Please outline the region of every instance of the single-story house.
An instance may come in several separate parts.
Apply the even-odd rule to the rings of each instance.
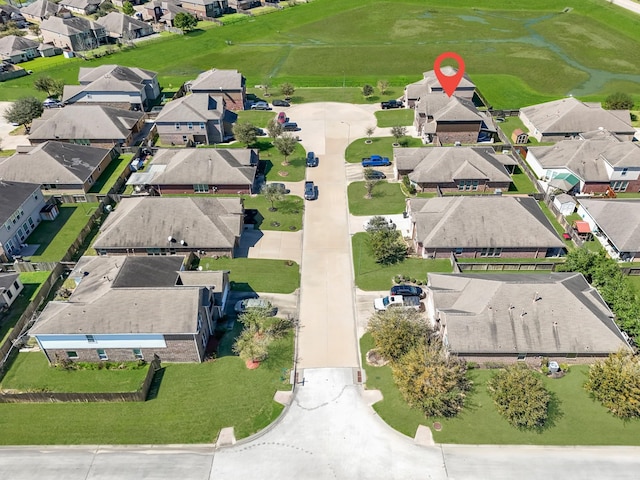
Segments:
[[[3,179],[0,183],[0,246],[8,257],[19,254],[22,246],[41,220],[40,212],[45,206],[44,197],[41,192],[39,184],[7,181]]]
[[[55,141],[48,141],[34,146],[18,146],[15,154],[9,157],[0,158],[0,178],[7,180],[40,184],[44,195],[79,195],[83,197],[91,188],[108,166],[120,154],[113,148],[100,148]]]
[[[252,8],[261,6],[262,4],[261,0],[228,0],[228,8],[236,12],[241,12]]]
[[[446,349],[468,361],[482,364],[486,362],[514,363],[519,361],[539,365],[542,357],[562,363],[591,363],[623,348],[630,348],[623,334],[615,323],[613,314],[595,288],[591,287],[580,272],[542,274],[444,274],[428,273],[427,298],[425,302],[429,318],[439,330]]]
[[[4,309],[8,309],[13,304],[24,287],[21,281],[18,273],[0,272],[0,312]]]
[[[56,3],[45,0],[37,0],[34,2],[21,8],[20,11],[26,20],[32,23],[39,23],[51,16],[55,16],[60,7]]]
[[[165,24],[170,27],[174,27],[173,23],[176,15],[180,13],[190,13],[180,6],[180,0],[173,1],[169,0],[154,0],[145,4],[145,9],[143,13],[143,18],[146,20],[151,20],[154,22],[160,22]]]
[[[217,197],[207,196],[185,197],[152,197],[123,198],[103,224],[93,246],[100,255],[169,255],[193,253],[202,256],[233,256],[235,247],[237,247],[244,227],[244,211],[242,199],[238,197]]]
[[[552,146],[540,146],[527,148],[526,161],[547,190],[558,189],[568,192],[586,194],[603,194],[610,190],[617,192],[640,192],[640,144],[632,141],[623,141],[603,129],[585,139],[581,138],[561,141]]]
[[[233,137],[232,125],[237,119],[237,115],[233,112],[228,111],[223,96],[218,94],[198,93],[193,93],[178,98],[166,104],[156,118],[156,127],[161,142],[166,145],[179,145],[210,144],[221,143]]]
[[[227,110],[244,110],[246,101],[246,78],[236,70],[224,70],[215,68],[202,73],[194,80],[185,84],[185,89],[193,93],[206,93],[223,96]]]
[[[37,42],[27,38],[13,35],[10,35],[0,38],[0,60],[12,63],[19,63],[27,61],[40,56],[38,49],[40,44]]]
[[[485,116],[479,112],[471,100],[455,96],[449,97],[442,93],[432,93],[423,95],[416,104],[414,110],[414,126],[424,143],[432,143],[437,145],[452,144],[469,144],[478,143],[482,133],[482,137],[489,137],[496,132],[487,125],[492,125],[491,121]]]
[[[404,90],[404,103],[407,108],[414,108],[419,99],[431,93],[444,93],[444,89],[437,78],[434,69],[423,73],[423,79],[417,82],[407,85]],[[461,79],[453,94],[453,95],[470,100],[472,100],[475,93],[476,86],[465,72]],[[448,76],[453,76],[457,74],[458,69],[448,66],[443,66],[441,69],[442,73]]]
[[[623,261],[634,261],[640,258],[640,199],[611,200],[580,198],[577,212],[581,218],[589,224],[591,232],[598,237],[604,240],[603,244],[611,257]]]
[[[124,41],[128,41],[150,35],[154,33],[153,27],[149,24],[138,19],[119,12],[109,12],[106,16],[100,17],[99,21],[105,28],[109,37],[116,39],[121,39]]]
[[[582,102],[573,97],[562,99],[522,108],[519,117],[527,128],[530,135],[540,142],[554,142],[578,137],[581,133],[595,131],[603,129],[620,136],[624,140],[632,140],[636,130],[631,125],[630,111],[626,110],[604,110],[600,103],[592,103]]]
[[[41,118],[33,121],[30,133],[28,137],[32,145],[50,141],[58,141],[110,148],[114,146],[131,145],[134,140],[135,134],[141,130],[144,124],[145,114],[139,111],[132,111],[98,105],[74,105],[63,108],[45,109]]]
[[[199,194],[252,194],[259,158],[258,150],[252,149],[221,149],[197,148],[195,149],[159,149],[154,156],[151,164],[142,172],[132,174],[126,184],[136,186],[135,192],[156,195],[198,193]]]
[[[536,200],[531,197],[486,195],[482,196],[450,196],[430,198],[412,198],[407,201],[407,210],[411,220],[411,236],[416,252],[424,258],[450,258],[451,254],[464,258],[494,257],[511,258],[542,258],[562,255],[565,251],[565,245],[539,206]]]
[[[219,17],[229,9],[229,4],[228,0],[180,0],[181,6],[188,12],[200,19]]]
[[[96,12],[99,6],[104,0],[60,0],[58,3],[59,6],[63,7],[70,12],[77,14],[84,15],[89,15]]]
[[[577,202],[573,197],[567,194],[563,193],[564,194],[556,195],[553,201],[554,205],[563,216],[567,216],[572,214],[575,211]]]
[[[25,19],[20,10],[17,6],[10,4],[4,3],[0,5],[0,24],[6,24],[10,22],[14,22],[20,27],[25,26]]]
[[[116,65],[104,65],[92,68],[81,67],[78,75],[79,85],[64,85],[63,100],[66,104],[96,104],[131,110],[139,110],[149,108],[161,94],[156,72],[136,67],[127,67]]]
[[[97,22],[81,17],[63,16],[65,17],[50,16],[43,20],[40,25],[43,42],[52,44],[56,47],[73,51],[83,51],[93,49],[107,42],[107,33],[104,27]]]
[[[508,190],[511,183],[511,178],[507,168],[513,169],[517,162],[512,157],[504,154],[499,155],[490,147],[445,147],[397,148],[393,149],[395,175],[398,180],[407,174],[412,184],[421,192],[434,192],[438,189],[444,192],[465,191],[476,191],[483,192],[497,189]]]
[[[35,339],[51,364],[66,359],[91,362],[106,361],[132,361],[153,358],[155,353],[165,362],[200,362],[204,360],[207,344],[215,328],[216,322],[223,314],[229,291],[228,271],[213,272],[184,271],[185,256],[168,257],[82,257],[68,278],[75,280],[75,287],[67,300],[49,302],[28,334]]]

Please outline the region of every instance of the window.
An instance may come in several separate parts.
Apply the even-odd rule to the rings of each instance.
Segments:
[[[133,353],[135,358],[139,360],[143,360],[144,358],[144,356],[141,349],[133,349]]]
[[[621,174],[621,176],[626,176],[628,172],[628,168],[623,168]]]
[[[205,123],[200,123],[200,129],[205,129]]]
[[[108,357],[104,349],[99,349],[96,351],[100,360],[108,360]]]
[[[455,254],[462,254],[464,249],[462,248],[456,248],[455,250]]]
[[[92,335],[86,335],[86,338],[87,342],[92,343],[96,343],[95,337]]]
[[[71,359],[75,359],[79,358],[77,352],[75,351],[66,351],[67,358]]]
[[[32,218],[30,217],[29,216],[28,221],[30,226],[33,227],[34,227],[34,223]]]
[[[182,136],[182,141],[185,142],[187,141],[187,136],[185,135]]]
[[[611,188],[616,192],[622,192],[626,191],[629,182],[627,181],[615,181],[611,182]]]
[[[520,353],[519,355],[518,353],[517,360],[520,361],[525,361],[526,359],[526,354],[522,353]]]
[[[482,248],[481,251],[480,256],[483,257],[499,257],[501,254],[501,248]]]
[[[189,122],[187,125],[188,129],[191,130],[193,129],[193,123]]]
[[[180,129],[180,123],[175,123],[175,129],[178,130]]]
[[[19,285],[17,281],[14,281],[13,286],[17,291],[19,289]]]
[[[478,190],[479,180],[461,180],[458,184],[458,190],[461,191],[469,191],[473,190],[474,191]]]
[[[7,290],[6,293],[8,298],[11,299],[13,296],[12,292],[9,290]]]
[[[147,255],[160,255],[160,248],[147,248],[146,251],[147,251]]]
[[[194,187],[194,193],[208,193],[209,191],[209,185],[207,184],[195,184]]]
[[[38,200],[39,197],[37,193],[34,193],[33,196],[34,200]]]
[[[73,195],[74,202],[79,203],[86,203],[87,201],[86,197],[83,195]],[[91,183],[90,181],[89,183]]]

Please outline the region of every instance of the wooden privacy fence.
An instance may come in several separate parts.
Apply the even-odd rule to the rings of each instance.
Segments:
[[[459,272],[478,271],[547,271],[555,271],[556,262],[540,263],[525,263],[515,262],[511,263],[506,261],[503,263],[481,263],[461,262],[457,262],[457,268]]]
[[[145,402],[155,374],[161,367],[161,362],[158,356],[154,354],[154,358],[150,363],[148,372],[140,388],[136,392],[90,393],[67,393],[45,392],[5,393],[0,392],[0,403],[55,403],[78,402],[86,403],[91,402]]]

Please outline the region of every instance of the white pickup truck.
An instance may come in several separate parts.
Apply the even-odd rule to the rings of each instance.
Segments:
[[[376,311],[383,311],[389,308],[411,308],[419,311],[421,308],[421,301],[419,296],[411,296],[391,295],[383,297],[374,300],[374,307]]]

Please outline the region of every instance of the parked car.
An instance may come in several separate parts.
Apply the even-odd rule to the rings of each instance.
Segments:
[[[275,316],[277,312],[277,308],[272,305],[269,301],[263,299],[255,298],[249,298],[237,302],[234,309],[237,314],[241,314],[246,312],[251,309],[258,308],[263,308],[268,310],[267,315],[270,316]]]
[[[393,296],[399,295],[404,297],[409,296],[415,296],[423,298],[424,294],[423,290],[419,287],[411,285],[403,284],[399,284],[401,285],[396,285],[391,288],[390,293]]]
[[[285,100],[276,99],[272,101],[272,105],[274,106],[281,107],[289,107],[290,105],[290,103],[289,102]]]
[[[289,120],[285,112],[279,112],[277,116],[277,121],[279,124],[283,124],[287,122]]]
[[[287,189],[285,184],[284,183],[280,183],[272,182],[274,183],[269,183],[269,185],[273,185],[278,187],[282,189],[282,191],[286,194],[290,193],[290,189]]]
[[[318,190],[317,186],[315,186],[313,181],[306,181],[305,183],[305,187],[304,196],[305,200],[313,200],[317,199],[318,195]]]
[[[65,107],[63,103],[55,99],[48,98],[43,101],[43,107],[46,108],[60,108]]]
[[[381,102],[381,108],[384,109],[388,109],[403,108],[404,105],[402,101],[394,100],[391,100],[387,101]]]
[[[314,152],[311,151],[307,153],[306,159],[306,163],[307,167],[314,167],[318,166],[318,157],[316,157]]]
[[[422,307],[420,297],[414,296],[405,296],[396,295],[392,296],[387,296],[380,298],[374,299],[374,309],[377,311],[383,311],[390,308],[413,309],[420,311]]]
[[[261,101],[259,101],[251,105],[251,109],[254,110],[271,110],[271,108],[267,102]]]
[[[365,179],[372,180],[379,180],[386,179],[386,175],[382,172],[374,170],[368,171],[370,172],[365,171]]]
[[[282,124],[282,126],[284,131],[296,131],[300,130],[297,123],[293,122],[286,122]]]
[[[266,133],[264,129],[257,127],[255,127],[255,130],[256,136],[264,136],[268,134]]]
[[[383,157],[379,155],[372,155],[369,157],[363,158],[361,163],[363,167],[372,167],[387,166],[392,165],[388,157]]]

